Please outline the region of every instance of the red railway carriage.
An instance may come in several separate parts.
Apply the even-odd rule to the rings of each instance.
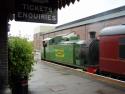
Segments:
[[[99,67],[100,71],[106,72],[119,75],[125,76],[125,25],[121,25],[117,26],[114,26],[103,29],[100,33],[100,37],[99,52],[100,57],[99,58]]]

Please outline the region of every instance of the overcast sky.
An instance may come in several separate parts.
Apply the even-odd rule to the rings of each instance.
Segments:
[[[77,20],[81,18],[83,18],[99,13],[112,9],[122,6],[124,6],[125,4],[125,0],[80,0],[80,2],[77,2],[76,0],[75,4],[70,4],[70,6],[65,6],[67,7],[60,9],[62,10],[58,10],[58,24],[55,25],[58,25],[64,24],[66,23]],[[33,30],[38,26],[43,25],[49,25],[47,24],[34,23],[22,22],[18,22],[12,21],[8,23],[12,24],[11,25],[10,33],[15,36],[16,35],[24,36],[30,38],[32,41],[34,32]],[[52,24],[51,26],[53,26]]]

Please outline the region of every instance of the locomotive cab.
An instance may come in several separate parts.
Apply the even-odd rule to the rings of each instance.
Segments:
[[[85,70],[85,66],[87,62],[86,59],[86,44],[85,40],[80,40],[76,42],[74,46],[75,50],[75,61],[76,65],[83,67]]]

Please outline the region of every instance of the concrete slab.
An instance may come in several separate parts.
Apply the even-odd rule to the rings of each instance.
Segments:
[[[108,84],[106,84],[86,76],[87,75],[83,75],[73,72],[69,71],[68,68],[66,69],[59,66],[49,64],[51,63],[41,62],[37,63],[34,67],[34,70],[32,74],[31,80],[29,82],[29,90],[30,94],[125,94],[125,90]]]

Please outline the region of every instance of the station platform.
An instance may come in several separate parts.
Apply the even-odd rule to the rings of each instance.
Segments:
[[[92,77],[77,70],[73,69],[63,66],[59,65],[44,61],[41,61],[36,64],[35,64],[33,73],[32,74],[31,79],[29,81],[29,94],[125,94],[125,89],[123,84],[123,87],[118,86],[110,83],[106,83],[103,81],[97,79],[99,78],[93,77]]]

